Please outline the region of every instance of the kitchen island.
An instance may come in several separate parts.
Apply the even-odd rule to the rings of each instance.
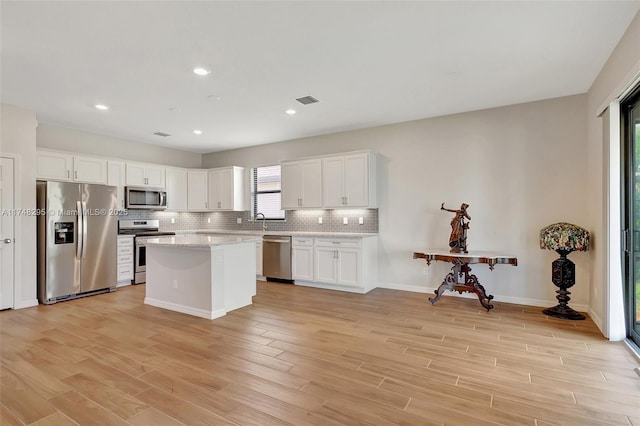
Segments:
[[[146,261],[146,270],[147,276],[145,304],[209,319],[219,318],[228,312],[251,304],[252,298],[256,293],[256,242],[259,238],[249,236],[227,235],[194,235],[188,236],[163,237],[147,240]]]

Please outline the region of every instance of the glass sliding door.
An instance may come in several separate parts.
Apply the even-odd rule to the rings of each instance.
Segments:
[[[629,337],[640,347],[640,89],[621,104],[622,129],[625,157],[624,163],[625,177],[625,205],[623,209],[628,236],[625,240],[629,242],[625,255],[627,267],[626,268],[625,291],[627,327]]]

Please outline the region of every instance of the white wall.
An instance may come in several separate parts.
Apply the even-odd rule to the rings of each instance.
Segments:
[[[451,214],[439,211],[441,202],[456,208],[463,202],[470,204],[469,212],[472,218],[468,238],[470,250],[488,250],[517,255],[519,267],[499,266],[491,273],[486,266],[477,266],[472,270],[498,300],[545,306],[555,305],[555,286],[550,282],[551,263],[558,255],[539,249],[538,234],[541,227],[565,220],[588,228],[587,191],[586,96],[580,95],[448,116],[209,154],[203,156],[203,167],[231,165],[250,166],[315,155],[369,149],[382,154],[379,219],[380,241],[378,263],[380,285],[421,291],[436,288],[448,271],[449,265],[437,264],[430,267],[428,276],[423,275],[424,263],[412,259],[412,251],[447,246]],[[589,303],[590,257],[589,253],[575,253],[570,256],[576,264],[577,284],[572,289],[572,306],[585,309]]]
[[[588,180],[589,194],[588,199],[589,221],[594,231],[595,237],[592,249],[593,259],[591,266],[591,302],[590,307],[594,317],[598,319],[597,323],[605,335],[609,335],[609,328],[614,325],[608,323],[609,312],[607,304],[608,280],[608,267],[621,269],[621,262],[607,264],[607,242],[610,237],[607,231],[608,222],[609,196],[607,189],[609,173],[608,154],[609,144],[608,137],[602,136],[606,129],[603,125],[602,118],[598,117],[600,107],[616,98],[629,82],[634,74],[640,70],[640,12],[634,19],[606,63],[587,94],[588,161]],[[622,286],[622,282],[611,282],[612,286]]]
[[[196,153],[125,140],[89,133],[73,129],[40,123],[37,130],[36,143],[38,148],[44,148],[118,158],[127,160],[161,164],[179,167],[196,168],[201,167],[202,156]]]
[[[0,153],[13,155],[17,156],[20,169],[20,187],[16,188],[19,193],[19,204],[14,207],[17,209],[35,209],[36,205],[35,185],[36,175],[36,131],[37,123],[35,113],[9,105],[1,104],[0,109]],[[36,216],[22,216],[17,218],[16,223],[17,230],[16,251],[21,255],[21,261],[16,263],[15,308],[37,305],[36,284]]]

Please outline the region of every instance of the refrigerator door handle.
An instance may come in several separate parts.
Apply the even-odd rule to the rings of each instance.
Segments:
[[[86,202],[82,201],[83,214],[82,212],[83,218],[83,231],[82,242],[83,240],[82,249],[82,258],[84,259],[86,256],[87,246],[88,224],[87,218],[85,214],[86,212]]]
[[[80,259],[82,257],[83,245],[83,226],[84,220],[83,222],[82,206],[80,201],[76,201],[77,213],[77,228],[76,232],[77,236],[76,247],[76,257]]]

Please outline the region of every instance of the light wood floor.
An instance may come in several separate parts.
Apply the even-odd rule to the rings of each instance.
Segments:
[[[126,287],[113,293],[52,305],[0,313],[1,361],[0,425],[215,425],[219,424],[260,425],[282,424],[305,425],[371,424],[376,425],[521,425],[640,425],[640,380],[632,370],[639,365],[623,344],[606,342],[591,320],[573,322],[548,319],[536,308],[498,303],[494,310],[487,314],[475,300],[445,297],[434,307],[427,300],[427,295],[379,289],[360,295],[260,282],[254,305],[210,321],[143,305],[144,286]]]

